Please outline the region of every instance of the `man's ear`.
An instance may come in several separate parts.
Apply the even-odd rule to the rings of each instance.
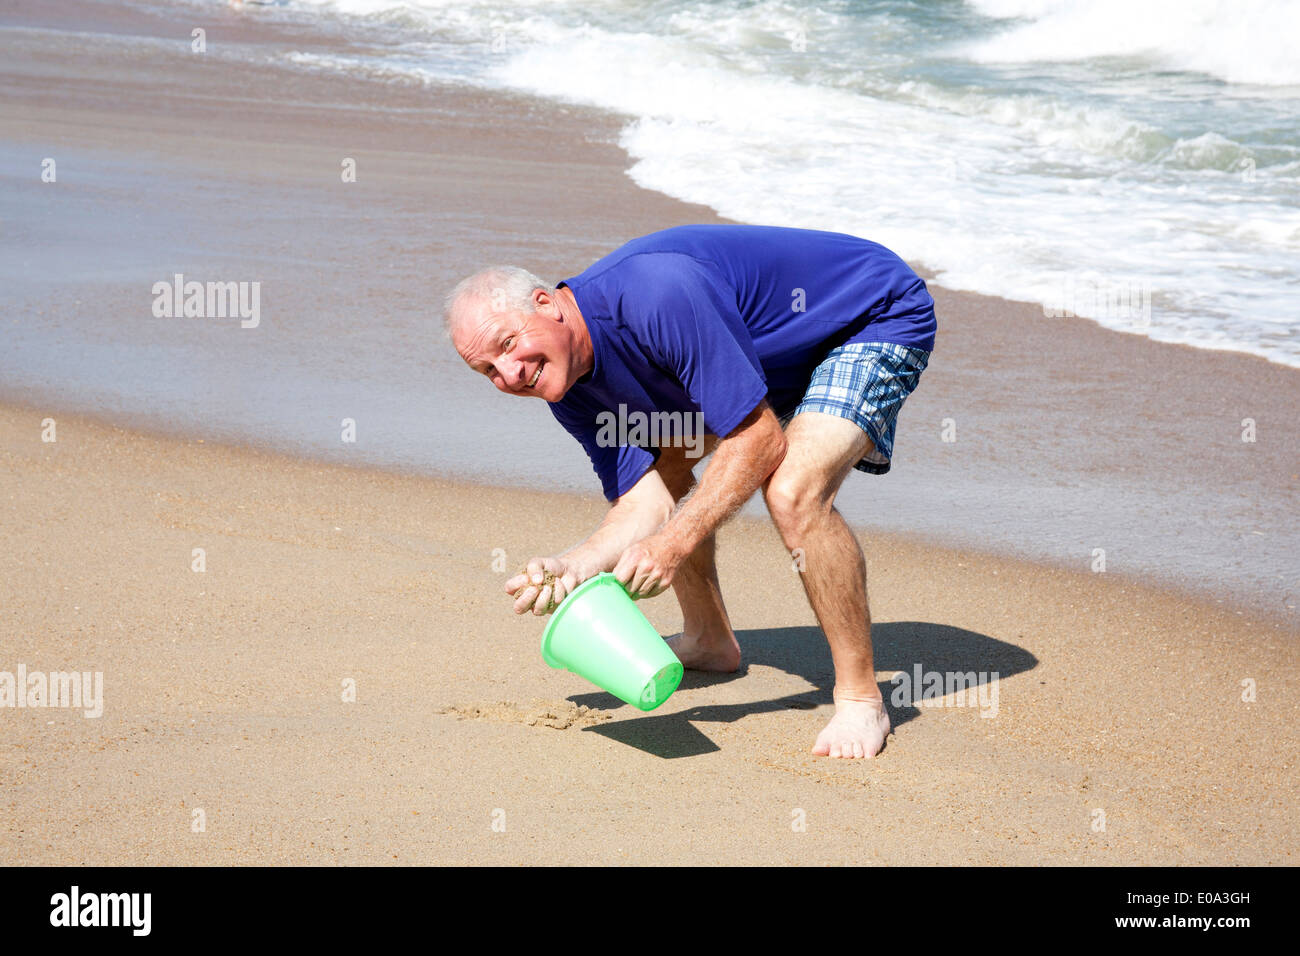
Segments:
[[[559,308],[556,295],[549,293],[543,289],[534,289],[532,301],[536,312],[541,312],[551,319],[562,320],[563,316]]]

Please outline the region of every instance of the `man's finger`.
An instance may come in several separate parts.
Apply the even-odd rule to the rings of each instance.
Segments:
[[[646,596],[647,584],[650,579],[650,570],[643,565],[637,568],[632,584],[632,589],[637,597]]]
[[[533,612],[534,616],[542,616],[548,613],[551,609],[551,600],[553,592],[553,586],[548,584],[541,589],[534,603]]]
[[[658,593],[663,593],[671,588],[675,575],[675,569],[668,569],[662,574],[658,583]]]
[[[505,588],[507,592],[513,594],[521,588],[535,584],[539,586],[542,582],[542,558],[533,558],[528,563],[525,568],[505,582]]]
[[[514,612],[517,614],[523,614],[532,606],[538,594],[538,587],[530,585],[518,595],[514,605]]]
[[[613,574],[625,588],[630,590],[629,586],[636,567],[630,563],[625,552],[614,569]]]
[[[620,581],[629,595],[635,599],[637,593],[635,585],[637,576],[639,569],[638,565],[629,561],[622,574],[618,575]]]

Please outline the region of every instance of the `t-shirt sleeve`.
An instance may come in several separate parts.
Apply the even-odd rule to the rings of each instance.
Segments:
[[[701,412],[707,431],[724,439],[767,395],[766,379],[749,333],[736,305],[735,291],[711,265],[679,253],[645,253],[630,259],[622,265],[622,289],[617,301],[619,316],[658,365],[675,376]]]
[[[550,405],[553,416],[580,444],[586,452],[601,483],[605,499],[612,502],[632,488],[657,460],[654,452],[635,446],[611,446],[598,443],[594,412],[588,415],[585,410],[576,412],[557,403]]]

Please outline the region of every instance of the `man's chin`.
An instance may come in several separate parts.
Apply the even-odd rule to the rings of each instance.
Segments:
[[[543,393],[539,393],[538,397],[542,398],[549,403],[556,403],[563,400],[569,389],[568,387],[564,387],[559,393],[558,395],[548,395]]]

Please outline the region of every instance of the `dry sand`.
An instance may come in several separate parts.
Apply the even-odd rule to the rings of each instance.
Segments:
[[[42,411],[0,408],[0,502],[4,509],[2,670],[102,670],[105,713],[95,720],[65,709],[0,710],[0,860],[37,864],[420,863],[1295,863],[1296,635],[1277,625],[1106,576],[1071,573],[865,533],[880,680],[918,664],[929,670],[999,671],[996,718],[971,707],[891,707],[897,731],[875,761],[832,761],[807,752],[830,713],[830,657],[778,538],[766,522],[737,520],[720,535],[720,573],[747,662],[734,678],[691,674],[661,710],[646,716],[539,658],[540,619],[512,617],[491,549],[504,548],[509,563],[572,543],[600,518],[599,501],[319,465],[198,441],[162,440],[58,415],[56,443],[41,442]],[[666,634],[680,623],[668,595],[641,605]],[[1255,703],[1242,702],[1244,679],[1258,683]],[[204,548],[206,571],[191,571],[193,549]],[[194,810],[204,811],[205,831],[193,832]]]

